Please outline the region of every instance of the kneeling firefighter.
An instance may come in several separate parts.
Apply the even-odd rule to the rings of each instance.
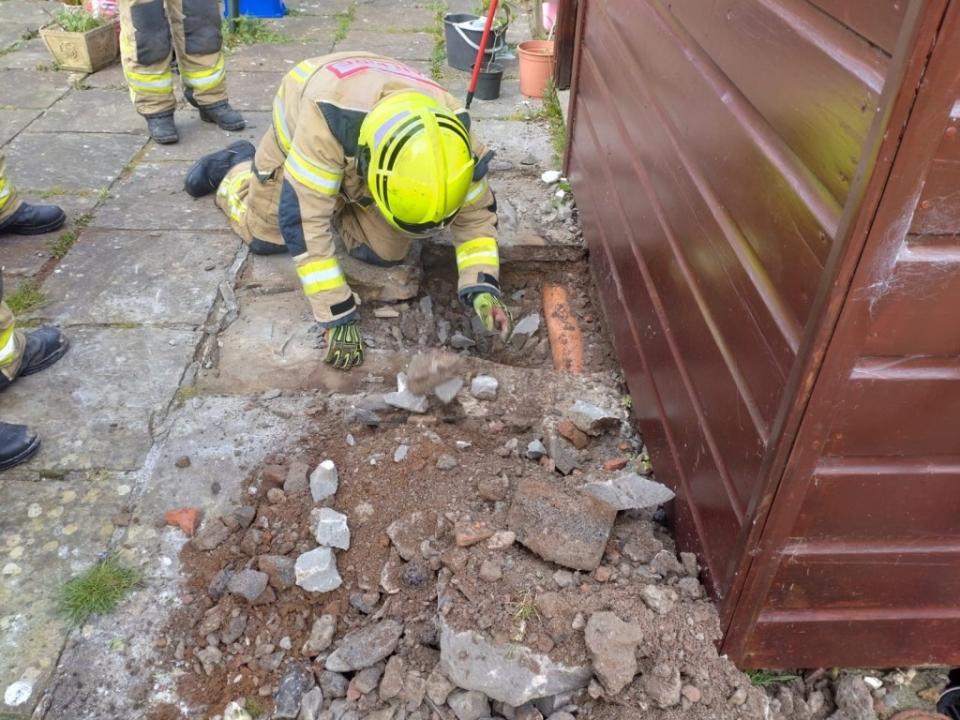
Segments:
[[[486,177],[490,154],[469,134],[470,119],[460,103],[430,79],[393,59],[350,51],[300,62],[283,80],[274,101],[272,127],[256,147],[243,141],[201,159],[188,173],[184,187],[194,198],[216,192],[218,204],[230,218],[232,227],[257,254],[290,252],[316,320],[326,329],[326,362],[345,370],[363,361],[363,340],[358,324],[358,299],[349,286],[335,254],[334,230],[351,256],[382,268],[403,263],[413,238],[430,236],[450,226],[459,270],[458,295],[465,306],[474,308],[488,330],[508,336],[513,322],[500,298],[496,203]]]

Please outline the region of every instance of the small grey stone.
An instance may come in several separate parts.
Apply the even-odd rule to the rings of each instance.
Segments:
[[[674,607],[678,598],[676,591],[670,588],[657,585],[645,585],[641,591],[641,597],[646,605],[660,615],[664,615],[670,612]]]
[[[445,345],[449,339],[451,326],[449,321],[440,318],[437,322],[437,333],[438,341],[441,346]]]
[[[637,645],[642,641],[642,630],[639,626],[624,622],[612,612],[603,611],[592,614],[585,629],[584,638],[592,659],[594,673],[608,694],[615,695],[621,691],[632,681],[638,670],[635,653]]]
[[[400,409],[419,414],[426,413],[429,407],[426,396],[415,395],[408,388],[408,383],[406,373],[398,373],[397,378],[398,391],[384,395],[384,401],[389,405]]]
[[[309,665],[302,663],[295,663],[289,666],[280,681],[278,688],[274,697],[275,708],[273,716],[274,719],[295,720],[300,712],[301,702],[305,694],[314,687],[316,683],[314,675]]]
[[[543,716],[539,709],[531,702],[529,702],[514,709],[513,720],[543,720]]]
[[[288,650],[292,649],[292,642],[289,636],[285,636],[279,641],[278,645],[279,649]]]
[[[227,590],[232,594],[241,596],[249,602],[254,602],[266,589],[269,578],[266,573],[248,569],[244,569],[234,574],[230,579],[227,586]]]
[[[553,579],[557,586],[561,588],[566,588],[572,586],[574,582],[574,576],[572,572],[568,570],[560,569],[553,574]]]
[[[373,427],[378,427],[382,421],[380,416],[374,411],[366,408],[354,407],[347,410],[344,414],[344,421],[348,424],[358,424]]]
[[[374,309],[374,316],[378,318],[391,319],[400,317],[400,313],[394,308],[387,306],[379,306]]]
[[[526,316],[516,323],[513,332],[513,336],[530,336],[537,332],[540,326],[541,321],[541,317],[539,313],[533,313]]]
[[[418,555],[420,545],[423,540],[430,537],[436,526],[436,516],[432,513],[427,513],[418,511],[395,520],[386,528],[386,533],[402,558],[406,561],[414,560]]]
[[[477,720],[488,717],[491,711],[489,701],[485,694],[475,691],[458,691],[448,696],[447,703],[459,720]]]
[[[233,511],[233,516],[242,528],[248,528],[252,523],[256,515],[256,508],[249,505],[245,505],[238,508]]]
[[[235,571],[226,569],[222,569],[215,574],[208,587],[208,593],[212,599],[219,600],[227,590],[228,584]]]
[[[260,571],[267,573],[269,580],[269,584],[277,590],[281,590],[294,586],[296,579],[294,568],[294,562],[292,559],[282,555],[261,555],[258,559],[258,567]]]
[[[535,460],[538,460],[547,454],[547,450],[542,441],[538,439],[535,439],[528,444],[526,453],[528,458]]]
[[[221,663],[223,654],[219,649],[213,646],[208,646],[196,652],[196,656],[206,674],[210,675],[216,670],[217,666]]]
[[[328,459],[321,462],[313,472],[310,477],[310,489],[312,498],[316,502],[320,502],[336,494],[338,487],[338,473],[335,465],[333,461]]]
[[[205,520],[202,526],[193,539],[192,543],[197,549],[205,551],[211,551],[215,549],[225,541],[229,536],[229,530],[224,524],[221,519],[216,517]]]
[[[653,571],[665,577],[672,575],[682,575],[684,571],[683,567],[674,554],[674,553],[664,549],[658,552],[650,562],[650,566]]]
[[[464,382],[462,378],[457,377],[451,379],[436,386],[433,391],[437,398],[441,400],[444,404],[448,404],[454,400],[457,394],[463,386]]]
[[[842,677],[837,684],[835,694],[835,700],[839,710],[837,714],[842,716],[843,720],[877,720],[877,715],[874,706],[873,699],[870,689],[861,676],[849,674]]]
[[[666,709],[680,704],[681,700],[682,683],[679,669],[664,663],[657,663],[651,671],[643,676],[643,689],[653,702],[661,709]]]
[[[392,654],[396,648],[404,626],[392,619],[386,619],[347,634],[340,642],[337,648],[327,659],[325,665],[326,669],[338,672],[349,672],[369,667]]]
[[[402,658],[397,655],[393,655],[387,662],[380,685],[379,694],[381,700],[386,701],[398,696],[403,688],[404,668],[404,663]]]
[[[554,462],[556,470],[564,475],[568,475],[580,466],[578,451],[567,442],[558,434],[554,432],[550,432],[545,436],[548,455]]]
[[[322,546],[337,548],[345,550],[349,549],[351,537],[346,515],[329,508],[324,507],[319,510],[319,515],[315,533],[315,540]]]
[[[513,545],[516,541],[516,533],[508,530],[506,531],[498,531],[486,541],[486,545],[488,549],[495,550],[504,550]]]
[[[337,624],[336,617],[329,614],[324,614],[315,620],[309,636],[304,645],[301,651],[302,655],[308,657],[315,657],[325,650],[329,647],[336,632]]]
[[[558,711],[549,716],[547,720],[577,720],[574,716],[567,712],[563,711]]]
[[[351,681],[351,685],[363,695],[371,692],[376,689],[384,670],[384,664],[381,662],[359,671],[354,676]]]
[[[322,710],[324,696],[321,687],[315,687],[304,695],[301,701],[300,712],[298,720],[319,720]]]
[[[488,375],[478,375],[473,378],[470,391],[473,396],[480,400],[496,400],[499,384],[496,378]]]
[[[444,705],[449,695],[456,687],[443,673],[437,665],[427,678],[426,685],[426,694],[432,702],[439,706]]]
[[[454,348],[460,350],[468,349],[476,345],[475,341],[459,332],[455,332],[450,339],[450,345]]]
[[[699,599],[703,593],[700,582],[694,577],[686,577],[678,580],[677,585],[682,597],[689,599]]]
[[[348,433],[345,440],[347,445],[351,447],[353,447],[356,445],[356,441],[353,435],[349,433]]]
[[[247,616],[240,614],[229,618],[221,630],[220,635],[220,640],[224,645],[228,645],[239,639],[242,635],[247,623]]]
[[[393,456],[393,460],[395,463],[399,463],[405,460],[409,452],[409,446],[404,444],[400,444],[396,449]]]
[[[450,470],[456,468],[460,462],[453,456],[448,454],[441,454],[437,461],[436,467],[441,470]]]
[[[273,388],[263,392],[261,396],[261,400],[271,400],[280,397],[281,393],[281,390],[277,388]]]
[[[316,675],[319,686],[322,690],[324,697],[333,700],[346,697],[349,685],[349,681],[342,674],[326,670],[317,670]]]
[[[670,501],[674,498],[674,492],[667,486],[632,472],[623,474],[613,479],[588,483],[582,487],[582,490],[608,503],[620,511],[656,507]]]
[[[699,574],[699,566],[697,556],[691,552],[681,552],[680,555],[681,564],[683,565],[684,570],[689,577],[697,578]]]
[[[296,584],[306,590],[312,592],[329,592],[342,585],[342,580],[337,570],[335,558],[331,549],[326,547],[320,547],[299,556],[295,564]]]
[[[287,495],[290,495],[306,491],[308,487],[308,479],[309,467],[303,461],[293,461],[289,466],[283,490]]]
[[[502,569],[499,563],[491,559],[486,559],[481,565],[479,572],[479,577],[486,582],[494,582],[499,581],[502,577]]]
[[[738,687],[728,699],[728,702],[732,705],[737,706],[741,706],[746,703],[748,696],[746,689],[742,687]]]
[[[376,591],[363,593],[355,593],[351,595],[349,601],[351,606],[366,615],[370,615],[375,611],[380,599],[380,593]]]
[[[590,435],[599,435],[609,430],[615,430],[619,428],[621,421],[617,414],[586,402],[579,400],[566,413],[567,417],[582,431]]]

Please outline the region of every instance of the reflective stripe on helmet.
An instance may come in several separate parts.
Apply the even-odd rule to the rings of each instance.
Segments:
[[[309,262],[297,268],[298,273],[305,295],[311,295],[345,286],[346,281],[336,257],[330,259]]]
[[[309,160],[293,145],[284,165],[285,173],[310,189],[323,194],[334,196],[338,195],[343,175],[343,171],[321,166]]]
[[[499,268],[499,257],[497,241],[493,238],[487,237],[481,237],[469,241],[456,248],[456,255],[458,272],[462,273],[468,269],[480,266]]]

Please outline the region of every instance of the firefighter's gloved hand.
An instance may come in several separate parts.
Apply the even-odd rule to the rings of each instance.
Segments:
[[[363,337],[358,324],[356,322],[328,328],[326,332],[326,353],[323,361],[337,368],[345,371],[362,363],[364,358]]]
[[[473,299],[473,306],[488,332],[497,332],[503,340],[507,341],[513,329],[513,321],[509,311],[500,299],[490,293],[479,293]]]

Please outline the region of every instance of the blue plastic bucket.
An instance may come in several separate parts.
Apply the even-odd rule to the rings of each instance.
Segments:
[[[239,0],[239,14],[244,15],[262,18],[277,18],[286,16],[288,11],[283,0]],[[228,17],[229,0],[224,3],[224,18]]]

